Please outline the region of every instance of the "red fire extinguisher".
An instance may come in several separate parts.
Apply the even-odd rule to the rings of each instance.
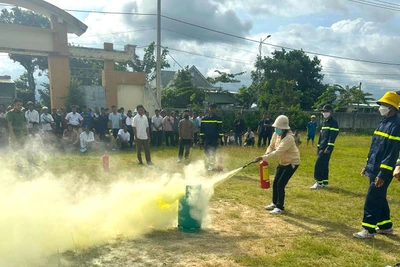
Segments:
[[[218,159],[218,164],[217,168],[218,172],[221,172],[223,170],[222,163],[223,160],[221,155]]]
[[[265,161],[261,161],[259,165],[260,179],[260,186],[262,189],[266,189],[270,188],[270,183],[269,174],[268,163]]]
[[[105,152],[103,156],[103,167],[104,171],[109,171],[109,155],[108,157],[107,152]]]

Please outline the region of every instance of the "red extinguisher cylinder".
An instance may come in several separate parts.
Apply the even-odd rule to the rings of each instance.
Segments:
[[[106,152],[103,156],[103,167],[104,171],[109,171],[109,157]]]
[[[259,164],[260,182],[260,186],[262,189],[266,189],[270,188],[270,180],[269,175],[268,162],[264,161],[263,161]]]

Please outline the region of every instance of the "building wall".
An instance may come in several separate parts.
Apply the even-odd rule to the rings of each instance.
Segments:
[[[375,129],[383,117],[376,113],[333,113],[333,117],[338,121],[340,130],[365,129]],[[323,122],[323,116],[319,113],[314,114],[317,116],[319,124],[320,126]]]
[[[117,86],[118,94],[118,108],[123,107],[124,107],[126,113],[129,110],[135,111],[137,105],[142,104],[143,104],[144,98],[144,86],[140,85],[121,85],[121,84]]]
[[[80,90],[84,92],[85,94],[85,103],[87,107],[92,109],[93,112],[96,106],[97,107],[101,108],[102,107],[106,108],[106,100],[105,87],[101,86],[80,86]]]

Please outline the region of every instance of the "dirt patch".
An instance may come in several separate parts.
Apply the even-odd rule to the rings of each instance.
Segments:
[[[174,228],[168,231],[156,231],[137,239],[131,240],[121,237],[106,244],[85,250],[65,252],[62,256],[62,266],[83,266],[92,267],[113,266],[117,267],[138,266],[240,266],[232,260],[232,256],[244,254],[261,255],[278,253],[286,246],[290,245],[290,235],[296,236],[301,232],[305,232],[304,228],[300,228],[293,224],[283,220],[281,216],[270,216],[261,206],[258,210],[228,201],[216,201],[211,204],[210,211],[212,219],[211,225],[198,233],[183,233]]]

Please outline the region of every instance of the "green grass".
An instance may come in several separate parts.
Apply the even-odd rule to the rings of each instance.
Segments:
[[[217,187],[210,206],[218,210],[211,211],[213,219],[211,229],[198,234],[183,234],[176,231],[156,232],[146,236],[139,240],[123,241],[120,246],[116,245],[121,250],[131,247],[149,248],[146,253],[174,266],[189,266],[191,261],[198,266],[311,266],[352,266],[356,267],[393,265],[400,260],[400,239],[397,235],[388,237],[379,235],[373,240],[355,240],[351,234],[361,230],[361,221],[363,213],[363,205],[368,186],[368,179],[359,175],[365,163],[371,136],[340,135],[337,140],[330,164],[330,188],[314,191],[308,189],[314,183],[313,170],[316,157],[315,148],[305,146],[305,142],[300,146],[301,163],[299,168],[288,184],[286,192],[286,213],[277,217],[268,214],[262,207],[271,202],[271,190],[260,190],[258,178],[258,166],[254,165],[245,169],[229,180]],[[54,156],[47,164],[54,173],[61,173],[78,168],[80,173],[94,179],[112,180],[119,173],[125,171],[144,175],[148,167],[141,167],[136,164],[136,156],[134,152],[110,152],[110,173],[104,174],[102,170],[101,153],[81,156],[72,155]],[[218,153],[224,157],[224,171],[236,169],[265,152],[261,149],[228,147],[219,149]],[[151,151],[154,163],[162,166],[163,172],[181,172],[182,165],[176,164],[177,148],[163,148]],[[395,179],[389,188],[388,197],[395,228],[400,221],[400,185]],[[199,150],[192,150],[191,160],[203,159],[203,152]],[[270,161],[270,171],[272,177],[278,161]],[[86,255],[88,260],[84,266],[98,266],[89,264],[93,259],[90,254]],[[121,262],[120,266],[129,266]]]

